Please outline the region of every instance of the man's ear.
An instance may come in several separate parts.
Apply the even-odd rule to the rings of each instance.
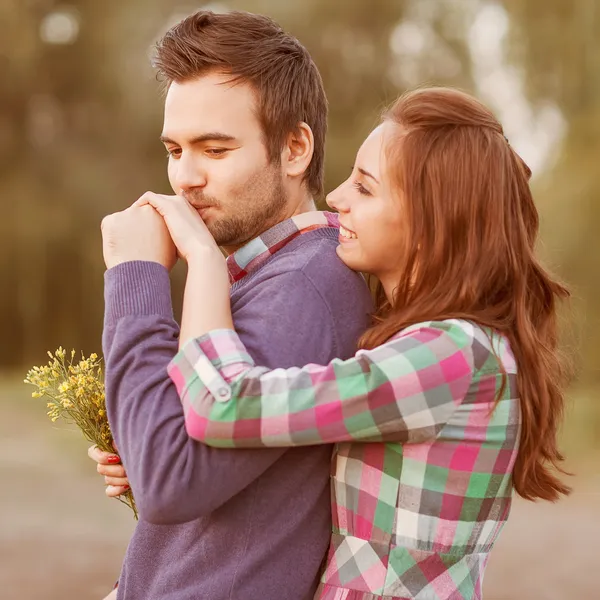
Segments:
[[[300,122],[295,131],[288,134],[282,153],[282,168],[284,174],[292,178],[302,177],[308,169],[314,153],[314,138],[312,130],[305,122]]]

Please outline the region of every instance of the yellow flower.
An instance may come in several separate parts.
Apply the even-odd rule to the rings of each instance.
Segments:
[[[98,412],[99,416],[102,417],[107,413],[103,410],[101,408]]]
[[[58,389],[58,390],[60,393],[64,393],[68,391],[70,389],[70,385],[68,381],[67,383],[66,381],[62,383],[61,383]]]
[[[32,394],[32,398],[40,398],[45,394],[43,394],[39,392],[33,392]]]

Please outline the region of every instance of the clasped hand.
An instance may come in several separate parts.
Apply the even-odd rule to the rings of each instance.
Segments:
[[[109,215],[102,220],[103,251],[106,267],[111,268],[123,262],[140,260],[160,263],[169,270],[175,265],[178,256],[189,263],[197,259],[204,260],[208,256],[223,260],[221,253],[198,212],[181,196],[170,196],[147,192],[126,210]]]

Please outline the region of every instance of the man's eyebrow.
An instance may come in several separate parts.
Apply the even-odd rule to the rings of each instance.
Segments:
[[[209,141],[215,141],[228,142],[233,141],[237,138],[228,134],[223,133],[219,132],[208,132],[208,133],[193,137],[193,138],[188,141],[191,145],[202,143]],[[164,143],[176,144],[178,143],[167,136],[161,134],[160,141]]]
[[[379,182],[376,177],[369,172],[362,168],[358,167],[357,166],[357,170],[363,175],[372,179],[378,184],[379,184]]]

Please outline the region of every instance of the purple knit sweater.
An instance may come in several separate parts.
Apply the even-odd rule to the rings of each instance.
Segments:
[[[179,327],[173,318],[168,271],[154,262],[129,262],[108,270],[105,277],[105,320],[103,347],[106,364],[106,393],[109,421],[138,506],[140,518],[128,548],[119,581],[118,600],[305,600],[312,597],[330,537],[330,508],[329,481],[331,446],[284,449],[231,450],[210,448],[187,437],[181,403],[165,369],[178,350]],[[335,253],[338,232],[327,227],[306,233],[286,245],[256,271],[232,286],[231,298],[235,327],[256,362],[271,368],[328,362],[335,357],[346,358],[354,353],[358,337],[367,326],[372,304],[363,279],[343,265]]]

